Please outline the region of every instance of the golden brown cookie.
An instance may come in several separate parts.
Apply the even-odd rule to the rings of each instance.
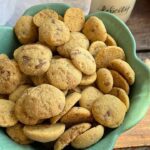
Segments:
[[[18,68],[13,64],[11,60],[7,59],[0,59],[0,94],[9,94],[15,90],[20,83],[21,81],[21,74]]]
[[[84,13],[82,9],[78,8],[71,8],[67,9],[67,10],[64,15],[64,23],[69,27],[70,31],[74,32],[76,31],[80,31],[83,27],[85,20]]]
[[[5,54],[0,54],[0,59],[8,59],[8,56]]]
[[[106,47],[106,44],[104,42],[100,41],[95,41],[93,42],[92,42],[89,48],[89,52],[93,55],[94,58],[101,49]]]
[[[130,103],[129,98],[126,92],[122,89],[117,87],[113,87],[111,91],[108,93],[117,97],[126,105],[128,111]]]
[[[15,102],[19,99],[26,89],[30,88],[32,86],[28,85],[21,85],[15,89],[16,90],[12,92],[9,96],[9,100],[13,101],[14,102]]]
[[[102,19],[101,21],[98,17],[94,16],[91,16],[85,23],[83,28],[83,32],[87,37],[88,39],[92,41],[98,41],[96,40],[101,41],[105,42],[104,41],[106,40],[107,36],[107,32],[105,27],[102,21]]]
[[[95,81],[97,77],[96,71],[94,74],[90,75],[82,75],[82,79],[80,83],[80,85],[89,85],[95,82]]]
[[[135,81],[135,72],[134,71],[128,63],[120,59],[116,59],[114,60],[110,63],[109,68],[114,70],[118,72],[122,75],[123,75],[123,76],[127,81],[129,84],[130,85],[132,85]]]
[[[107,46],[117,46],[117,44],[114,38],[109,34],[107,34],[107,37],[105,42]]]
[[[92,118],[91,113],[88,109],[81,107],[74,107],[72,108],[62,117],[60,121],[68,126],[71,126],[75,124],[86,122],[91,122]]]
[[[97,72],[97,78],[96,82],[99,89],[104,93],[105,93],[105,94],[110,92],[113,86],[113,78],[110,71],[108,69],[104,68],[100,68]]]
[[[65,23],[61,21],[56,19],[47,19],[47,20],[43,22],[43,23],[39,28],[39,40],[41,39],[47,44],[51,46],[59,46],[67,42],[70,38],[70,33],[69,28],[64,24]]]
[[[118,59],[123,59],[124,61],[125,57],[125,54],[122,48],[115,46],[109,46],[105,48],[102,48],[97,54],[95,58],[96,64],[98,69],[99,68],[108,67],[108,66],[112,60],[116,59],[120,58]]]
[[[18,123],[14,126],[6,128],[6,132],[9,136],[9,137],[15,141],[16,142],[20,144],[29,144],[33,142],[33,141],[28,138],[27,137],[24,133],[23,130],[24,125],[20,123]]]
[[[82,73],[76,68],[75,67],[69,59],[61,58],[59,59],[53,59],[51,60],[51,64],[47,73],[47,77],[49,82],[53,85],[62,90],[71,89],[76,87],[76,86],[80,84],[82,76]]]
[[[34,125],[38,123],[39,121],[39,119],[36,119],[27,115],[27,113],[25,111],[24,106],[24,102],[26,99],[26,94],[27,90],[17,101],[15,107],[15,114],[18,120],[22,123],[28,125]]]
[[[55,123],[64,115],[78,102],[81,97],[81,94],[80,94],[76,92],[69,94],[66,98],[66,103],[63,111],[58,115],[52,118],[50,118],[50,121],[53,125]]]
[[[38,30],[36,26],[34,25],[33,21],[33,17],[31,16],[21,16],[18,21],[17,21],[15,26],[14,29],[15,27],[15,32],[18,39],[21,44],[26,44],[36,42],[36,41],[38,38]]]
[[[33,140],[36,141],[44,143],[54,141],[60,137],[63,133],[65,129],[65,124],[57,123],[58,124],[48,125],[44,124],[32,126],[25,126],[23,129],[24,133],[28,138]]]
[[[47,83],[48,84],[49,83],[47,77],[46,72],[45,74],[38,76],[31,76],[31,79],[35,86],[36,85],[37,86],[38,85]]]
[[[24,108],[28,115],[31,117],[39,119],[44,119],[56,116],[57,115],[63,111],[65,104],[65,98],[64,93],[57,88],[51,85],[47,84],[42,84],[38,86],[33,88],[28,89],[26,96],[26,100],[24,102]]]
[[[110,128],[115,128],[119,126],[120,126],[124,119],[126,112],[126,107],[122,101],[116,97],[112,95],[106,94],[105,96],[101,97],[94,102],[92,107],[92,111],[94,119],[102,125],[103,125]]]
[[[60,55],[64,57],[68,57],[66,58],[70,57],[70,53],[72,50],[73,49],[76,47],[81,47],[85,49],[88,49],[89,45],[89,41],[85,35],[79,32],[71,32],[69,41],[65,43],[65,44],[58,47],[57,50]]]
[[[0,99],[0,127],[7,127],[14,126],[18,121],[14,113],[14,111],[15,103],[11,101],[4,99]]]
[[[101,139],[104,134],[104,127],[102,125],[98,125],[95,127],[91,127],[93,128],[89,129],[75,138],[76,139],[72,141],[71,144],[74,148],[79,149],[83,149],[88,147],[96,143]]]
[[[56,142],[54,146],[54,150],[61,150],[63,149],[68,145],[78,136],[83,133],[91,127],[91,124],[89,123],[80,123],[82,124],[78,124],[73,126],[65,131]]]
[[[111,70],[110,71],[113,77],[113,85],[114,87],[118,87],[124,89],[128,95],[129,93],[129,86],[127,82],[117,71]]]
[[[50,65],[50,61],[52,56],[52,54],[49,48],[43,45],[39,44],[26,44],[28,45],[24,45],[16,49],[14,53],[14,57],[17,62],[19,66],[21,71],[27,75],[35,76],[36,75],[41,75],[45,73],[48,69]]]
[[[91,111],[92,105],[96,99],[104,95],[103,94],[103,93],[96,88],[92,86],[90,86],[86,88],[82,91],[81,95],[81,99],[79,101],[80,106],[85,108]]]
[[[87,75],[91,75],[95,73],[96,71],[96,64],[94,59],[92,55],[87,50],[80,47],[78,47],[74,48],[70,53],[70,56],[73,64],[82,72]]]
[[[34,15],[33,20],[34,24],[38,27],[40,27],[43,23],[44,21],[50,18],[58,19],[58,15],[57,12],[51,9],[44,9],[38,12],[38,13]]]

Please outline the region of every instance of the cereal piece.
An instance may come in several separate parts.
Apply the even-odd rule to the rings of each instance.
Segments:
[[[9,59],[7,55],[5,54],[0,54],[0,59]]]
[[[26,89],[30,88],[32,86],[28,85],[21,85],[15,89],[16,90],[12,92],[9,96],[9,100],[13,101],[14,102],[15,102],[19,99]]]
[[[14,28],[15,28],[15,32],[17,37],[21,44],[26,44],[36,42],[38,36],[38,32],[37,28],[34,24],[33,21],[33,17],[31,16],[21,16],[17,22]]]
[[[26,74],[27,75],[35,76],[36,75],[41,75],[45,73],[48,69],[50,65],[50,61],[52,56],[52,54],[49,48],[43,45],[39,44],[27,44],[29,45],[24,45],[15,50],[14,55],[14,57],[18,64],[22,72]]]
[[[132,85],[135,81],[135,74],[133,70],[130,65],[126,62],[120,59],[116,59],[114,60],[110,63],[109,68],[114,70],[118,72],[122,75],[123,75],[123,76],[127,81],[129,84],[130,85]]]
[[[82,124],[78,124],[73,126],[65,131],[56,142],[54,146],[54,150],[61,150],[63,149],[68,145],[78,136],[83,133],[91,127],[91,124],[89,123],[80,123]]]
[[[89,85],[95,82],[95,81],[97,77],[96,71],[94,74],[90,75],[82,75],[82,79],[80,83],[80,85]]]
[[[58,14],[58,19],[62,21],[64,21],[64,20],[63,16],[59,15]]]
[[[121,59],[125,60],[125,54],[122,48],[115,46],[108,46],[108,47],[101,49],[97,54],[95,58],[96,64],[98,69],[100,68],[107,67],[108,67],[108,66],[112,60],[116,59],[119,58],[117,59]]]
[[[96,40],[101,41],[105,42],[104,41],[106,40],[107,36],[107,32],[105,27],[102,21],[102,19],[101,21],[98,17],[94,16],[91,16],[85,23],[83,28],[83,32],[87,37],[88,39],[92,41],[98,41]]]
[[[50,83],[60,89],[63,90],[75,88],[76,86],[80,84],[82,76],[81,72],[76,68],[74,66],[69,59],[61,58],[59,59],[52,59],[51,64],[47,73],[47,77]]]
[[[103,125],[110,128],[115,128],[119,126],[120,126],[124,119],[126,111],[127,110],[126,107],[122,101],[116,97],[112,95],[106,94],[105,96],[101,97],[95,101],[92,107],[92,111],[94,119],[102,125]]]
[[[7,127],[14,126],[17,122],[18,121],[16,117],[15,116],[14,111],[15,103],[11,101],[3,99],[0,99],[0,127]]]
[[[32,140],[44,143],[54,141],[60,137],[62,133],[63,135],[65,128],[65,124],[57,123],[59,124],[47,125],[44,124],[32,126],[25,126],[23,130],[25,135],[30,139],[32,139]]]
[[[56,19],[47,19],[39,28],[39,40],[41,39],[40,37],[42,37],[43,41],[47,44],[51,46],[59,46],[67,42],[68,40],[69,42],[70,36],[70,32],[68,28],[64,23],[64,22],[61,21]]]
[[[6,59],[0,59],[0,94],[9,94],[15,90],[20,83],[21,81],[21,74],[19,70],[11,61],[12,60]]]
[[[95,126],[97,127],[91,127],[93,128],[89,129],[75,138],[76,139],[72,141],[71,144],[74,148],[79,149],[83,149],[88,147],[96,143],[101,139],[104,134],[104,127],[100,125]]]
[[[38,85],[46,83],[48,84],[49,83],[47,77],[47,75],[45,74],[38,76],[31,76],[31,79],[35,86],[36,85],[37,86]]]
[[[79,32],[71,32],[69,41],[63,45],[59,46],[57,49],[58,52],[61,56],[69,58],[67,57],[70,57],[70,53],[72,50],[73,49],[76,47],[80,47],[86,49],[88,49],[89,45],[89,41],[85,35]]]
[[[38,12],[38,13],[34,15],[33,20],[34,24],[38,27],[40,27],[43,23],[44,21],[50,18],[58,19],[58,15],[57,12],[51,9],[44,9]]]
[[[103,93],[96,88],[92,86],[90,86],[86,88],[82,91],[81,95],[81,99],[79,101],[80,106],[85,108],[91,111],[92,105],[96,99],[104,95],[103,94]]]
[[[97,78],[96,82],[99,89],[104,93],[109,93],[111,90],[113,86],[113,78],[110,71],[108,69],[104,68],[100,68],[97,72]]]
[[[104,42],[100,41],[96,41],[92,42],[92,43],[89,48],[89,52],[93,55],[94,58],[101,49],[106,47],[106,44]]]
[[[23,130],[24,125],[19,123],[14,126],[6,128],[6,132],[9,136],[10,138],[11,136],[11,140],[12,139],[16,142],[20,144],[29,144],[33,142],[33,141],[28,138],[27,137],[24,133]]]
[[[76,92],[69,94],[66,98],[66,103],[63,111],[58,115],[52,118],[50,118],[50,121],[53,125],[55,123],[64,115],[78,102],[81,97],[81,94],[80,94]]]
[[[47,84],[43,84],[36,87],[28,89],[28,92],[26,96],[26,100],[24,102],[24,106],[25,110],[29,116],[35,118],[40,119],[44,119],[56,116],[57,115],[61,112],[63,111],[65,104],[65,98],[64,93],[55,87],[51,85]]]
[[[79,8],[71,8],[67,9],[66,13],[65,11],[64,20],[65,24],[69,27],[70,31],[74,32],[76,31],[80,31],[83,27],[85,21],[84,14],[83,10]]]
[[[109,34],[107,34],[107,37],[105,42],[107,46],[117,46],[117,44],[113,37]]]
[[[29,116],[27,114],[25,111],[24,106],[24,102],[26,99],[26,94],[27,90],[16,102],[15,109],[15,114],[18,120],[22,123],[28,125],[34,125],[38,123],[39,121],[39,120]]]
[[[91,122],[92,116],[91,117],[91,112],[85,108],[81,107],[74,107],[72,108],[62,117],[60,121],[63,123],[64,123],[68,126],[71,126],[75,124],[86,122]]]
[[[111,73],[113,77],[113,85],[114,87],[118,87],[124,89],[128,95],[129,93],[129,86],[126,80],[117,72],[113,70],[110,70]]]
[[[125,91],[123,89],[115,87],[113,87],[111,91],[108,93],[117,97],[126,105],[128,111],[130,103],[129,101],[129,98]]]
[[[71,59],[74,65],[82,72],[87,75],[91,75],[95,73],[96,69],[96,65],[95,61],[93,57],[87,50],[80,47],[77,47],[73,49],[70,54]]]

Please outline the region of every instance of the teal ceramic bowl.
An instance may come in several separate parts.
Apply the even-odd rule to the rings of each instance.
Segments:
[[[136,55],[136,44],[133,36],[128,28],[123,22],[113,15],[105,12],[97,12],[86,16],[86,20],[89,16],[96,16],[101,19],[104,23],[107,29],[108,33],[110,33],[116,40],[119,46],[123,48],[125,52],[127,58],[127,62],[131,65],[134,70],[136,74],[136,79],[135,84],[131,87],[130,98],[130,104],[131,102],[130,108],[126,115],[125,119],[121,126],[113,130],[108,131],[105,135],[102,140],[101,140],[96,144],[87,149],[88,150],[109,150],[113,149],[113,147],[118,136],[130,128],[136,125],[144,116],[148,109],[150,105],[150,85],[149,87],[150,79],[150,72],[149,68],[145,65],[143,63]],[[14,50],[16,48],[20,45],[16,38],[14,34],[13,29],[12,27],[7,27],[1,26],[0,29],[0,53],[5,53],[9,55],[11,57]],[[3,130],[2,128],[0,131],[0,150],[41,150],[45,149],[40,144],[36,143],[32,145],[23,146],[18,144],[14,142],[7,136]],[[46,4],[42,5],[38,5],[30,8],[23,14],[26,15],[33,15],[39,11],[45,8],[50,8],[56,10],[59,14],[63,15],[65,11],[65,10],[70,7],[64,4]],[[73,148],[69,148],[69,150],[71,149]]]

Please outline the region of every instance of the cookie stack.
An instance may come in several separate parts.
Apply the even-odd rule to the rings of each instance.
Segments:
[[[43,143],[52,142],[54,145],[54,150],[61,150],[70,144],[75,148],[79,149],[83,149],[92,145],[99,141],[104,136],[104,128],[115,128],[121,125],[124,119],[126,113],[129,108],[129,86],[134,84],[135,78],[135,74],[132,68],[126,61],[124,50],[120,47],[118,47],[116,42],[112,36],[107,33],[105,26],[101,20],[94,16],[89,17],[86,21],[82,10],[78,8],[69,8],[65,13],[63,17],[53,10],[49,9],[42,10],[33,16],[22,16],[17,22],[14,28],[15,34],[22,45],[15,50],[13,55],[15,59],[10,59],[4,54],[0,54],[0,126],[6,128],[6,132],[15,142],[22,144],[29,144],[35,141]]]

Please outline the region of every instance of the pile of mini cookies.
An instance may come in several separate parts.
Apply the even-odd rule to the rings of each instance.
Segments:
[[[129,108],[129,91],[135,80],[135,74],[132,68],[126,61],[124,50],[120,47],[118,47],[116,42],[112,36],[107,33],[105,26],[101,20],[95,16],[91,16],[85,22],[85,17],[83,11],[78,8],[68,8],[63,16],[59,15],[56,11],[49,9],[42,10],[33,16],[23,16],[19,18],[14,28],[15,33],[19,41],[23,45],[14,50],[14,59],[10,59],[4,54],[0,54],[0,126],[6,128],[6,132],[8,136],[18,143],[23,144],[29,144],[35,141],[43,143],[51,142],[54,143],[54,150],[61,150],[70,144],[75,148],[82,149],[89,147],[99,141],[104,136],[104,128],[115,128],[121,125],[124,119],[125,115]]]

